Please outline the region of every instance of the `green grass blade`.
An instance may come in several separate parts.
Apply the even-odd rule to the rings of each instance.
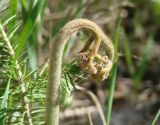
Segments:
[[[36,52],[37,48],[35,48],[39,45],[36,44],[37,38],[37,31],[34,31],[34,34],[33,32],[29,39],[28,45],[28,49],[29,63],[30,68],[32,71],[36,69],[37,67],[37,50]],[[36,74],[34,74],[36,73],[32,74],[33,79],[37,78],[36,77]]]
[[[109,95],[107,106],[107,111],[106,120],[106,124],[109,125],[110,125],[110,121],[112,109],[114,94],[116,82],[117,72],[117,68],[116,63],[113,67],[111,74],[110,82]]]
[[[31,11],[28,18],[27,19],[26,24],[25,22],[24,27],[21,34],[20,34],[18,42],[19,43],[17,49],[16,47],[16,51],[14,59],[14,65],[15,63],[15,62],[18,58],[21,52],[25,45],[26,41],[30,35],[32,31],[34,24],[36,20],[36,19],[40,13],[42,9],[45,2],[45,0],[40,0],[38,1],[37,1],[35,5]]]
[[[28,46],[28,50],[27,53],[28,51],[29,61],[29,66],[32,72],[33,71],[36,69],[37,65],[37,46],[38,46],[36,41],[37,41],[39,31],[40,31],[42,20],[42,15],[40,19],[39,17],[40,21],[41,22],[37,21],[36,21],[32,30],[33,30],[32,34],[29,36],[27,46],[28,44],[27,48]],[[25,24],[28,16],[28,14],[29,16],[31,12],[29,12],[30,9],[31,11],[33,7],[33,4],[34,6],[36,2],[37,4],[37,0],[26,2],[26,0],[21,0],[22,9],[22,13],[23,21]],[[32,78],[34,79],[36,78],[36,74],[32,74]],[[37,12],[35,10],[39,11],[39,10],[35,8],[36,9],[32,11],[34,11]],[[34,19],[34,14],[32,16]],[[40,14],[37,15],[40,17]]]
[[[134,67],[132,59],[132,54],[131,50],[130,45],[126,37],[126,35],[124,31],[123,30],[124,42],[124,46],[125,58],[129,71],[131,74],[134,72]]]
[[[109,125],[110,125],[111,114],[113,102],[115,87],[116,83],[117,71],[117,67],[116,62],[113,66],[111,73],[110,79],[110,83],[109,94],[107,106],[106,120],[106,124]],[[118,20],[117,26],[114,38],[114,48],[115,52],[114,61],[117,61],[118,59],[118,49],[119,39],[119,35],[121,20],[121,16]]]
[[[114,55],[115,53],[114,57],[114,61],[116,61],[118,57],[118,51],[119,39],[118,41],[119,37],[119,33],[121,26],[120,28],[121,21],[121,17],[118,18],[117,28],[115,33],[113,42],[114,44],[114,53],[115,51]]]
[[[28,5],[27,0],[20,0],[22,7],[27,13],[28,11],[28,7],[29,9]]]
[[[9,78],[8,83],[5,91],[1,105],[0,114],[0,125],[6,125],[5,121],[6,123],[6,112],[8,105],[7,106],[8,102],[7,104],[9,94],[10,80]]]
[[[16,15],[17,15],[18,11],[18,0],[9,0],[9,4],[10,8],[9,7],[10,12],[9,15],[10,17]],[[10,30],[12,31],[14,28],[16,24],[17,20],[15,19],[10,26],[9,29]],[[13,8],[15,9],[12,9]]]
[[[158,125],[158,121],[160,122],[160,109],[159,109],[156,115],[153,120],[152,124],[151,125]],[[156,123],[157,123],[157,124],[156,124]]]
[[[140,61],[140,65],[138,67],[136,72],[135,70],[135,73],[133,77],[133,80],[135,88],[138,88],[140,81],[142,78],[146,70],[148,62],[150,58],[151,50],[153,46],[153,41],[152,36],[151,36],[148,41],[145,49],[143,50],[145,50],[143,56],[142,60]]]
[[[29,8],[26,0],[21,0],[20,3],[21,1],[22,11],[22,17],[24,22],[28,20],[27,19],[29,12],[28,14],[29,10],[28,8]]]

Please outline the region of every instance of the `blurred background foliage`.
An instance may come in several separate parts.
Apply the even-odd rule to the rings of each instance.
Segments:
[[[21,91],[17,74],[14,68],[17,60],[20,67],[19,68],[22,72],[24,85],[26,89],[25,96],[28,98],[33,124],[36,125],[44,124],[45,98],[46,88],[48,76],[48,71],[49,51],[56,35],[64,24],[70,20],[77,18],[85,18],[93,21],[97,23],[109,37],[113,40],[117,54],[116,58],[117,62],[113,69],[109,79],[102,82],[102,84],[97,84],[81,72],[77,66],[74,59],[76,55],[83,47],[90,36],[89,32],[81,31],[72,35],[67,42],[64,52],[62,74],[62,82],[60,90],[61,94],[61,115],[60,124],[65,125],[82,125],[91,124],[86,116],[87,114],[87,110],[89,110],[94,124],[102,125],[100,116],[99,118],[97,109],[89,98],[81,91],[76,91],[75,85],[79,84],[93,92],[98,98],[100,103],[102,104],[103,110],[106,116],[106,123],[111,122],[112,125],[160,125],[160,53],[160,0],[45,0],[40,1],[36,0],[0,0],[0,23],[1,27],[0,32],[0,102],[1,106],[0,113],[0,124],[4,125],[23,124],[24,120],[23,111],[21,104]],[[15,54],[10,51],[8,44],[9,42]],[[102,46],[102,51],[104,51]],[[84,113],[82,110],[84,108]],[[79,113],[74,112],[79,111]]]

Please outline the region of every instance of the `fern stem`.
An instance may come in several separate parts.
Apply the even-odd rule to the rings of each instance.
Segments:
[[[61,68],[63,53],[64,48],[68,38],[69,38],[70,35],[76,31],[83,29],[86,29],[92,32],[95,39],[95,45],[92,52],[90,56],[92,56],[96,54],[98,50],[99,46],[102,40],[107,46],[106,47],[108,53],[108,57],[109,57],[111,61],[113,59],[114,51],[112,42],[109,39],[103,32],[94,22],[84,19],[77,19],[67,23],[60,31],[53,44],[51,52],[51,57],[49,67],[49,79],[47,89],[46,105],[45,124],[48,125],[59,125],[59,90],[61,74]]]
[[[32,120],[29,108],[29,103],[28,99],[26,95],[26,89],[23,82],[23,75],[21,69],[20,71],[20,67],[19,65],[17,60],[15,63],[15,66],[14,67],[16,75],[20,84],[21,97],[22,103],[23,115],[24,113],[25,121],[24,120],[25,124],[30,125],[32,125]],[[11,58],[13,59],[15,54],[14,50],[8,37],[7,34],[6,34],[4,29],[1,23],[0,24],[0,30],[2,34],[4,41],[9,51]]]

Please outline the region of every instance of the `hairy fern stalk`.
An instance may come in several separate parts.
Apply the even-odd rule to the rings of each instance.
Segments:
[[[66,42],[66,41],[70,35],[76,31],[83,29],[86,29],[93,33],[93,37],[95,38],[95,41],[93,49],[85,52],[80,53],[77,57],[77,61],[80,68],[87,73],[93,78],[98,81],[103,80],[107,77],[112,66],[114,53],[113,45],[111,41],[94,22],[84,19],[77,19],[67,23],[60,31],[53,44],[51,52],[51,57],[49,67],[49,79],[47,88],[46,107],[46,115],[45,119],[46,125],[58,125],[59,123],[59,95],[60,97],[59,90],[61,74],[62,57]],[[105,42],[106,48],[107,56],[103,57],[97,53],[101,42]],[[97,58],[97,60],[94,59]]]

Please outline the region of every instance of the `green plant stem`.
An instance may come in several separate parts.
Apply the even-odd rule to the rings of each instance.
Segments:
[[[158,123],[158,118],[160,122],[160,109],[159,109],[154,119],[153,120],[152,124],[150,125],[156,125],[157,121]]]
[[[106,120],[106,124],[109,125],[110,125],[111,114],[113,102],[114,96],[115,87],[116,83],[117,73],[117,64],[115,63],[113,67],[112,70],[110,80],[109,96],[107,108]],[[114,60],[113,58],[114,62],[116,62],[118,59],[118,52],[119,38],[119,34],[121,21],[121,17],[118,18],[117,26],[114,39],[114,51],[115,49],[114,53],[115,51]]]
[[[21,69],[20,71],[20,67],[17,60],[15,63],[15,66],[14,67],[16,75],[18,79],[20,86],[21,95],[22,105],[23,112],[25,119],[25,123],[28,125],[32,125],[32,120],[29,108],[29,103],[28,99],[26,95],[26,91],[23,81],[23,75]],[[8,38],[6,33],[5,32],[3,27],[1,23],[0,24],[0,30],[2,34],[4,41],[9,51],[11,58],[13,59],[15,55],[15,53],[12,47],[10,40]]]
[[[112,71],[112,75],[110,80],[111,82],[109,90],[109,96],[107,108],[107,113],[106,118],[107,116],[106,120],[106,124],[109,125],[110,125],[111,112],[112,110],[113,100],[115,88],[116,83],[117,71],[116,63],[113,67]]]
[[[111,60],[113,59],[114,51],[112,42],[109,39],[103,32],[95,23],[85,19],[77,19],[67,23],[60,31],[58,35],[53,43],[51,53],[51,57],[49,67],[49,79],[47,89],[46,105],[45,124],[48,125],[59,125],[59,89],[60,85],[61,71],[62,59],[65,46],[70,35],[76,31],[83,29],[86,29],[92,32],[95,39],[95,47],[93,53],[94,55],[98,50],[99,46],[102,40],[107,45],[108,55]]]

